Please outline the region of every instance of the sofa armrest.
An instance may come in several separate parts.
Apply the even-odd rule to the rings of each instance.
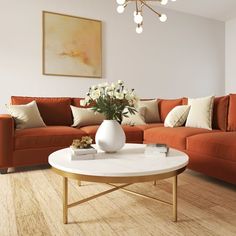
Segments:
[[[13,149],[14,129],[14,119],[9,115],[2,115],[1,113],[0,118],[0,168],[10,167],[12,166],[13,158]]]

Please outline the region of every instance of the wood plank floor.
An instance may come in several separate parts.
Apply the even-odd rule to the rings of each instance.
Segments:
[[[216,180],[188,170],[179,176],[178,201],[178,213],[179,221],[176,223],[172,222],[172,207],[155,201],[137,196],[120,190],[90,201],[74,208],[69,209],[69,224],[65,225],[62,222],[62,178],[47,168],[33,170],[21,171],[5,175],[0,175],[0,236],[55,235],[59,236],[76,235],[90,235],[94,236],[119,235],[133,235],[137,236],[154,235],[184,235],[188,236],[192,235],[205,236],[211,235],[222,236],[230,236],[236,235],[236,187]],[[155,187],[152,182],[137,184],[127,187],[130,189],[169,201],[172,201],[172,179],[159,181]],[[109,189],[109,185],[83,182],[81,187],[78,186],[76,181],[69,180],[69,201],[75,201]]]

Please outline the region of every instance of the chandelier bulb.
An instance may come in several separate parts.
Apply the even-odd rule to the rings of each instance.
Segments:
[[[119,5],[117,8],[117,12],[121,14],[122,13],[124,12],[125,8],[123,5]]]
[[[164,14],[161,14],[161,16],[159,18],[161,22],[166,22],[167,18],[168,17]]]
[[[138,26],[136,28],[136,33],[141,34],[143,31],[143,27],[142,26],[138,24]]]
[[[125,9],[129,2],[133,1],[136,3],[136,7],[133,13],[134,21],[137,24],[136,31],[139,35],[140,34],[143,32],[143,11],[143,7],[145,6],[148,8],[157,15],[158,15],[160,21],[162,22],[166,22],[167,20],[167,15],[165,14],[161,14],[158,12],[147,3],[145,3],[152,0],[116,0],[117,4],[118,4],[117,8],[117,12],[121,14],[122,13],[126,10]],[[170,2],[175,2],[178,0],[154,0],[157,1],[162,5],[165,5],[169,3]]]
[[[143,17],[139,11],[138,14],[137,13],[134,17],[134,22],[138,24],[141,24],[143,20]]]
[[[116,0],[117,4],[122,5],[127,1],[125,0]]]
[[[161,0],[161,4],[163,5],[167,5],[168,1],[169,0]]]

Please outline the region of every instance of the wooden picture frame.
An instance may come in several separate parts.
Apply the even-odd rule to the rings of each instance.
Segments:
[[[44,11],[43,12],[43,75],[64,76],[98,78],[102,78],[102,21],[91,19]]]

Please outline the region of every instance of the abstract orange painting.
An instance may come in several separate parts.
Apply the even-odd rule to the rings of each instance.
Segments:
[[[101,30],[102,26],[101,21],[78,17],[44,11],[43,14],[43,74],[47,75],[64,76],[84,77],[101,78],[102,76],[102,63]]]

